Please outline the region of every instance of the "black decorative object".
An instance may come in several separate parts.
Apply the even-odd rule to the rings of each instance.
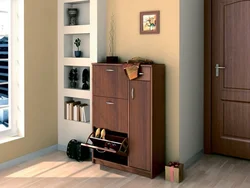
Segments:
[[[82,84],[83,82],[82,89],[84,90],[88,90],[89,88],[89,70],[88,69],[84,69],[82,73]]]
[[[68,9],[69,21],[69,25],[77,25],[77,19],[78,13],[78,9],[74,8],[70,8]]]
[[[76,88],[77,87],[78,75],[77,68],[72,68],[69,74],[70,86],[70,88]]]
[[[118,56],[107,56],[106,59],[107,63],[118,63],[119,59],[118,61]]]

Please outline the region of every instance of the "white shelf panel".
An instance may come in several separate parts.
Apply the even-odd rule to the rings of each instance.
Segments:
[[[90,126],[90,122],[83,122],[79,121],[69,120],[64,119],[65,124],[70,124],[70,127],[73,123],[75,126]]]
[[[91,94],[90,90],[85,90],[75,89],[71,89],[65,88],[64,91],[64,96],[75,98],[87,99],[91,99],[92,98],[92,94]]]
[[[62,2],[67,3],[78,3],[85,2],[89,2],[89,0],[65,0]]]
[[[76,25],[74,26],[64,26],[64,34],[79,34],[86,33],[90,33],[90,25]]]
[[[67,66],[91,66],[91,62],[92,63],[90,58],[64,58],[63,61],[64,61],[64,65]]]

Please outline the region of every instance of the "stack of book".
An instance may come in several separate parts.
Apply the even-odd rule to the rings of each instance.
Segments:
[[[79,101],[66,101],[65,104],[65,118],[68,120],[78,121],[85,122],[89,122],[90,120],[90,108],[88,104],[81,104],[81,102]]]

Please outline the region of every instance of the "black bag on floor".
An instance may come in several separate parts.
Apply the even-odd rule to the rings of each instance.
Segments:
[[[82,142],[80,142],[74,139],[73,139],[69,141],[67,148],[67,156],[72,159],[74,159],[78,161],[83,161],[89,158],[90,156],[89,148],[82,146],[81,145]]]

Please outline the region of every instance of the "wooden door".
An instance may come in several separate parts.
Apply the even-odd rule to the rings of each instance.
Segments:
[[[250,71],[250,0],[213,0],[212,3],[212,150],[213,152],[227,155],[250,159]],[[219,69],[219,75],[216,75],[216,64],[226,69]]]
[[[151,171],[151,83],[143,81],[131,81],[130,84],[129,112],[129,166],[141,169]]]

